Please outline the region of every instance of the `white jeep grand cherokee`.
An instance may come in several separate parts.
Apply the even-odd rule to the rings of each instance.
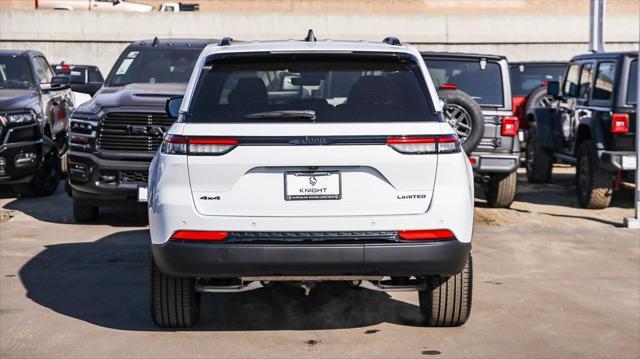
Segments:
[[[318,281],[345,281],[368,290],[418,290],[421,311],[427,326],[460,326],[468,319],[471,305],[472,275],[471,246],[474,200],[472,170],[453,130],[443,119],[440,101],[420,52],[389,37],[383,43],[316,41],[311,32],[305,41],[234,43],[226,37],[217,45],[209,45],[202,51],[183,98],[169,99],[166,110],[178,119],[168,131],[151,165],[148,196],[152,259],[151,298],[153,320],[161,327],[185,327],[197,322],[201,292],[225,293],[257,289],[268,283],[283,281],[300,283],[307,292]]]

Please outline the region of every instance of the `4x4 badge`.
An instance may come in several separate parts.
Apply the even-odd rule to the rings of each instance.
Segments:
[[[203,200],[220,200],[220,196],[210,197],[212,196],[208,196],[204,195],[206,196],[202,196],[198,199]]]

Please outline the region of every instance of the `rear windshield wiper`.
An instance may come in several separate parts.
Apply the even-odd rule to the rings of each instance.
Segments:
[[[244,115],[244,118],[251,119],[298,119],[315,121],[316,117],[315,111],[311,110],[282,110],[278,111],[274,111],[260,112],[252,113]]]

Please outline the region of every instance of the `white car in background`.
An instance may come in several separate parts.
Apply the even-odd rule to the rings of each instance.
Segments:
[[[426,326],[458,326],[466,322],[470,312],[472,283],[471,245],[474,203],[472,170],[453,129],[444,121],[440,102],[422,57],[415,48],[388,37],[383,43],[317,41],[311,32],[304,41],[234,43],[227,38],[202,50],[184,97],[168,100],[168,113],[176,117],[151,165],[148,193],[141,188],[141,199],[148,199],[152,260],[151,299],[153,320],[162,327],[186,327],[197,321],[201,292],[225,293],[251,290],[278,281],[298,282],[308,292],[317,281],[346,281],[355,286],[384,291],[417,290]]]
[[[35,5],[36,9],[62,10],[73,11],[118,11],[141,12],[148,12],[152,11],[154,7],[152,5],[122,0],[35,0]]]

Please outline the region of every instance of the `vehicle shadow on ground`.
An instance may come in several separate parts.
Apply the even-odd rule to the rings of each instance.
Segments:
[[[149,300],[149,239],[147,230],[134,230],[116,233],[90,243],[70,243],[51,245],[27,262],[19,271],[20,278],[31,300],[58,313],[104,327],[123,330],[150,331],[159,330],[151,322]],[[288,285],[279,285],[254,291],[234,294],[203,294],[200,324],[189,330],[223,331],[272,330],[307,330],[363,327],[385,322],[415,326],[420,324],[420,314],[417,306],[393,299],[385,293],[353,288],[338,283],[318,285],[307,298],[301,288]]]
[[[62,182],[54,194],[42,197],[18,197],[12,192],[4,191],[0,197],[11,200],[1,208],[10,210],[16,210],[44,222],[64,224],[78,224],[73,217],[73,206],[71,197],[68,196],[64,189]],[[120,227],[137,227],[147,225],[147,214],[142,205],[138,206],[132,206],[108,207],[100,207],[100,213],[96,220],[89,224],[97,224],[110,225]]]

